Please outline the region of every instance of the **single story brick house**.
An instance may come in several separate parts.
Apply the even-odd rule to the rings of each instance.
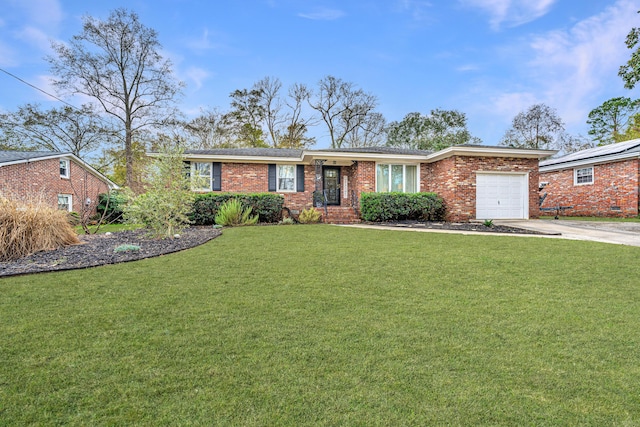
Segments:
[[[53,207],[76,212],[94,212],[97,204],[98,194],[107,192],[119,187],[78,157],[71,153],[32,151],[0,151],[0,196],[27,201],[43,201]]]
[[[615,217],[631,217],[639,215],[640,157],[640,138],[585,150],[540,162],[540,184],[542,201],[541,208],[561,208],[563,215]]]
[[[285,206],[295,213],[305,208],[314,206],[314,194],[321,194],[326,202],[324,221],[336,223],[359,222],[358,211],[360,196],[363,192],[435,192],[443,198],[447,207],[448,221],[466,221],[475,219],[534,218],[539,217],[538,194],[538,159],[553,155],[555,151],[472,145],[458,145],[435,152],[384,147],[309,150],[283,149],[233,149],[187,150],[184,155],[193,177],[204,183],[197,191],[208,192],[276,192],[284,196]]]

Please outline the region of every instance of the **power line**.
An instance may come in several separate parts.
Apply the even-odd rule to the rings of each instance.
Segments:
[[[30,83],[15,75],[4,69],[0,68],[0,71],[4,72],[4,73],[29,86],[45,94],[50,97],[54,98],[55,99],[76,110],[81,111],[77,107],[46,91]]]

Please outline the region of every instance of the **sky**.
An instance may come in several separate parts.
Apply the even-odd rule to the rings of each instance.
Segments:
[[[51,54],[51,41],[66,42],[81,31],[83,15],[105,20],[114,8],[124,7],[138,14],[143,24],[157,30],[163,56],[172,60],[176,77],[187,84],[183,94],[177,106],[191,118],[204,109],[228,110],[231,91],[248,88],[266,76],[279,78],[285,88],[299,82],[313,87],[328,74],[352,83],[378,98],[378,109],[388,121],[399,121],[410,112],[428,113],[434,109],[453,109],[466,113],[469,131],[487,145],[497,145],[516,114],[539,102],[556,109],[571,134],[588,136],[587,114],[607,100],[621,95],[640,99],[639,89],[625,90],[617,69],[629,59],[631,51],[625,45],[625,37],[632,27],[640,27],[640,0],[253,0],[0,0],[0,68],[50,93],[55,93],[46,56]],[[40,103],[43,108],[61,107],[61,103],[0,71],[0,110],[11,111],[26,103]],[[314,148],[327,148],[330,142],[322,127],[313,131],[319,141]],[[79,99],[66,99],[79,107]]]

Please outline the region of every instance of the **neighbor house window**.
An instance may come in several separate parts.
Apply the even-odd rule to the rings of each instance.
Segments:
[[[296,191],[296,165],[277,165],[276,172],[277,191],[287,192],[292,191],[290,192]]]
[[[587,168],[574,169],[574,185],[588,184],[592,184],[594,182],[594,178],[593,167],[585,167]]]
[[[376,168],[376,192],[395,192],[414,193],[418,191],[418,174],[417,165],[387,164],[378,164]]]
[[[70,165],[69,160],[65,159],[60,159],[59,163],[60,173],[60,177],[65,178],[69,178],[70,174]]]
[[[211,191],[212,183],[212,163],[195,162],[191,162],[191,174],[192,190],[199,191]]]
[[[72,209],[72,196],[68,194],[59,194],[58,197],[58,209],[61,210],[69,211],[69,213]]]

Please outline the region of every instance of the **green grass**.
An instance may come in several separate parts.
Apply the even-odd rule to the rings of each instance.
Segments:
[[[585,242],[498,236],[471,236],[317,226],[232,228],[210,243],[185,252],[139,262],[75,271],[0,279],[0,424],[5,425],[441,425],[636,425],[640,424],[640,285],[639,248]]]
[[[142,227],[142,225],[134,224],[121,224],[116,223],[112,224],[104,224],[100,226],[97,232],[98,234],[102,233],[111,232],[116,232],[126,230],[134,230]],[[81,226],[76,226],[74,228],[78,234],[84,234],[84,231]],[[89,230],[93,233],[96,233],[97,226],[88,226]]]
[[[566,220],[583,221],[606,222],[640,222],[640,217],[623,218],[615,217],[591,217],[569,216],[559,216],[557,220]],[[541,216],[540,219],[549,220],[555,219],[555,216]]]

